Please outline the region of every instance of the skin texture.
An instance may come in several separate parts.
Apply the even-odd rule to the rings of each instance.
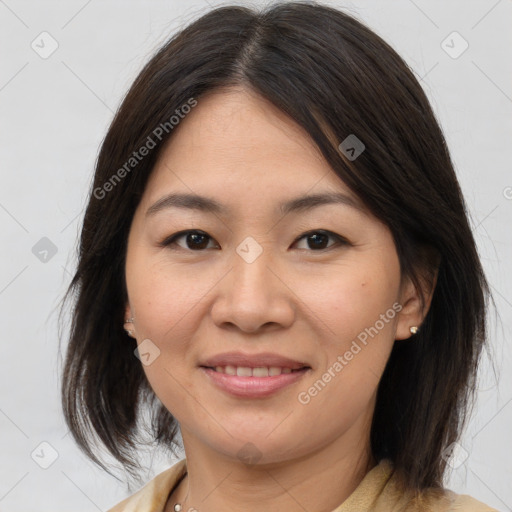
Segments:
[[[213,92],[200,98],[196,107],[183,119],[158,159],[132,223],[127,248],[126,279],[129,300],[125,316],[135,318],[132,328],[138,343],[149,338],[161,353],[144,371],[156,395],[180,423],[189,473],[170,497],[166,509],[171,511],[176,501],[202,512],[224,510],[270,511],[331,511],[352,493],[366,473],[377,463],[370,455],[369,434],[378,383],[395,340],[410,338],[409,326],[420,326],[426,312],[421,312],[418,294],[408,279],[400,283],[399,261],[389,228],[366,211],[341,204],[322,205],[308,211],[283,214],[278,211],[279,203],[308,193],[342,192],[359,201],[330,168],[306,132],[267,101],[249,91],[237,88]],[[264,399],[237,399],[217,389],[198,366],[207,357],[233,349],[253,353],[270,351],[307,363],[311,368],[301,380]],[[299,403],[298,394],[309,389],[365,329],[374,325],[396,302],[402,307],[329,383],[307,404]],[[232,209],[228,216],[170,207],[148,217],[145,210],[169,192],[194,193],[211,197]],[[250,235],[264,251],[250,264],[235,250]],[[186,229],[199,229],[209,236],[195,242],[181,236],[171,246],[159,247],[160,241]],[[319,248],[303,234],[321,229],[343,236],[347,244],[329,236]],[[244,464],[236,454],[250,441],[261,456],[254,465]],[[431,295],[426,293],[428,310]]]

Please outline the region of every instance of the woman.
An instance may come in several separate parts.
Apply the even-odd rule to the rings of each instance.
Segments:
[[[477,500],[443,489],[443,479],[466,418],[480,352],[486,341],[486,305],[490,294],[467,219],[465,205],[442,133],[423,91],[404,61],[376,34],[345,13],[319,4],[292,2],[269,7],[260,13],[238,6],[216,8],[175,35],[145,66],[126,96],[102,144],[82,231],[78,269],[68,291],[78,290],[62,384],[64,417],[77,443],[92,460],[109,471],[92,450],[92,432],[132,474],[136,473],[141,414],[150,411],[153,439],[172,452],[181,433],[186,457],[110,511],[328,511],[493,510]]]

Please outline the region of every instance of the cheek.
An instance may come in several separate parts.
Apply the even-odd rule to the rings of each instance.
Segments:
[[[141,353],[144,342],[155,356],[150,364],[143,364],[143,370],[152,389],[170,412],[179,414],[182,407],[190,398],[187,392],[187,351],[199,321],[198,316],[202,314],[200,301],[209,288],[207,283],[196,281],[193,274],[172,268],[162,260],[149,263],[150,259],[134,258],[131,265],[127,265],[127,284],[130,301],[136,318],[137,332],[137,341]]]
[[[127,267],[127,283],[130,301],[136,315],[138,332],[142,336],[152,339],[157,343],[166,339],[180,339],[187,327],[197,315],[201,301],[212,286],[206,279],[199,279],[193,268],[179,267],[170,264],[162,257],[148,265],[149,259],[141,257],[133,259],[133,264]]]
[[[391,308],[396,299],[399,281],[399,273],[396,265],[390,260],[386,266],[378,259],[365,260],[361,258],[350,262],[346,262],[335,269],[329,269],[329,275],[310,274],[302,277],[296,288],[299,296],[308,307],[304,310],[311,312],[311,319],[325,335],[321,338],[326,343],[342,346],[348,343],[366,329],[374,325],[377,320]],[[384,328],[379,324],[383,331],[388,331],[393,321],[388,321]]]
[[[310,298],[308,305],[315,314],[315,323],[322,334],[316,338],[323,355],[320,371],[320,381],[317,387],[321,390],[314,399],[321,410],[334,404],[342,410],[360,412],[369,406],[377,387],[394,342],[394,333],[397,315],[396,302],[400,276],[398,261],[391,252],[387,258],[381,254],[371,258],[358,257],[346,262],[338,271],[332,272],[330,280],[311,279],[306,282],[302,293]],[[306,288],[315,289],[313,294],[306,294]],[[317,283],[326,283],[320,288]]]

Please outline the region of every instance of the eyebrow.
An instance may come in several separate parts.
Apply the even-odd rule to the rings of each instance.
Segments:
[[[159,212],[169,208],[177,208],[201,211],[207,213],[228,215],[232,212],[230,208],[211,198],[190,193],[171,193],[157,200],[146,212],[146,216],[152,216]],[[362,205],[355,199],[345,194],[329,192],[324,192],[311,195],[306,195],[295,198],[282,203],[278,207],[280,212],[284,215],[294,212],[304,212],[323,205],[336,204],[344,205],[358,210],[364,213],[365,211]]]

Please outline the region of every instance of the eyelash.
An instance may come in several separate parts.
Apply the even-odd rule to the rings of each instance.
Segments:
[[[312,249],[308,249],[308,252],[322,252],[330,250],[337,245],[341,246],[350,245],[348,241],[339,235],[330,231],[321,229],[319,230],[314,230],[304,233],[294,240],[293,244],[294,244],[307,237],[316,234],[326,235],[337,240],[337,244],[334,244],[328,247],[316,250]],[[177,240],[189,234],[197,234],[204,235],[211,240],[214,240],[207,233],[200,230],[184,230],[167,237],[158,244],[161,247],[173,248],[171,246],[175,244]],[[203,252],[207,249],[197,249],[197,250],[185,248],[178,246],[180,249],[172,249],[176,250],[182,249],[191,252]]]

